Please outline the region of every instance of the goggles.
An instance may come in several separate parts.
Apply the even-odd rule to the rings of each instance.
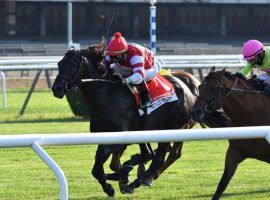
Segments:
[[[121,55],[110,55],[110,60],[113,62],[118,63],[121,59]]]

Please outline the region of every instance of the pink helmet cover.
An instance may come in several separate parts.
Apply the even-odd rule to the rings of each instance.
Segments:
[[[263,51],[263,47],[264,47],[262,43],[260,41],[252,39],[253,40],[250,40],[245,43],[244,42],[243,49],[243,54],[244,60],[249,60],[254,59],[254,57]]]

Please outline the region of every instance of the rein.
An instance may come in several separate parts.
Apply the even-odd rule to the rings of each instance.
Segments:
[[[265,93],[261,91],[257,91],[251,90],[251,87],[247,85],[245,81],[244,81],[240,78],[236,77],[232,87],[230,88],[228,93],[226,94],[225,99],[228,97],[231,92],[246,93],[252,93],[263,94]],[[243,85],[244,85],[246,89],[235,88],[240,81]]]
[[[79,81],[79,84],[83,83],[92,82],[96,82],[94,81],[99,82],[106,82],[113,83],[117,83],[119,82],[115,81],[104,79],[82,79],[80,83]]]

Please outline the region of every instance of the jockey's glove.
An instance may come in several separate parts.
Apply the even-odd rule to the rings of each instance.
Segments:
[[[124,79],[120,79],[119,83],[123,85],[126,85],[130,83],[130,82],[129,78],[122,78]]]
[[[97,64],[98,70],[101,76],[102,78],[103,76],[103,78],[107,76],[107,71],[106,66],[102,65],[104,64],[98,63]]]

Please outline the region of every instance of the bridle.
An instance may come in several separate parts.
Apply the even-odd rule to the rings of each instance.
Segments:
[[[217,82],[218,84],[217,90],[215,92],[214,96],[209,100],[199,95],[197,98],[206,102],[207,103],[205,107],[204,108],[204,112],[209,113],[220,108],[221,108],[224,103],[226,97],[228,96],[229,92],[225,93],[224,84],[223,78],[220,79],[222,80],[219,80],[214,77],[207,77],[202,84],[206,84],[206,81],[211,79]],[[222,92],[224,97],[225,95],[225,97],[222,104],[220,104],[218,100]]]
[[[80,78],[78,77],[82,72],[85,69],[83,68],[89,64],[89,63],[88,59],[84,56],[80,55],[79,51],[71,50],[67,52],[66,56],[69,54],[73,54],[78,57],[79,57],[79,63],[76,63],[76,71],[70,76],[63,74],[59,74],[58,73],[57,78],[61,78],[60,79],[64,85],[64,88],[66,92],[69,92],[75,88],[79,87],[78,86],[81,82]],[[60,63],[57,65],[61,65],[61,61]]]
[[[81,55],[79,51],[71,50],[69,50],[66,54],[67,57],[70,54],[72,54],[78,57],[80,62],[76,63],[76,71],[70,76],[63,74],[58,74],[57,76],[62,82],[63,83],[65,92],[69,92],[74,89],[75,89],[81,84],[89,82],[107,82],[117,84],[119,84],[119,81],[115,81],[104,79],[95,78],[89,79],[83,79],[79,76],[83,73],[95,73],[91,71],[95,70],[95,68],[93,67],[86,67],[88,66],[90,61],[89,61],[87,57],[83,55]],[[61,63],[58,63],[58,65],[61,65]],[[88,71],[88,72],[86,71],[87,69]]]

